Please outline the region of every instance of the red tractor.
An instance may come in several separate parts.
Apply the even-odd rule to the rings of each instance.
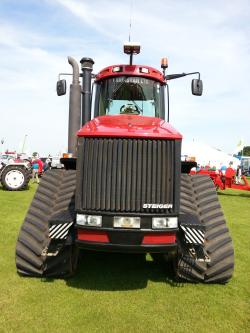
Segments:
[[[207,175],[188,175],[193,164],[181,163],[181,146],[182,136],[169,123],[169,112],[165,110],[165,89],[169,80],[197,73],[198,79],[192,79],[192,94],[200,96],[202,92],[202,83],[199,72],[165,75],[165,71],[168,66],[165,58],[162,63],[163,72],[148,66],[133,65],[133,56],[141,51],[138,44],[128,43],[123,49],[130,57],[129,64],[114,65],[103,69],[96,75],[91,74],[94,62],[91,58],[84,58],[80,61],[82,71],[80,75],[78,63],[70,56],[68,60],[73,69],[73,81],[70,87],[70,94],[68,152],[61,160],[65,167],[63,170],[50,170],[45,173],[35,195],[19,233],[16,248],[16,261],[17,271],[23,276],[52,277],[68,277],[76,271],[79,250],[110,251],[128,253],[150,253],[154,257],[160,255],[172,261],[178,278],[191,282],[226,283],[233,275],[234,257],[232,242],[217,196],[213,183]],[[66,80],[59,80],[57,84],[57,95],[64,95],[66,91]],[[95,80],[91,91],[91,78]],[[82,86],[78,83],[82,77]]]
[[[201,169],[197,171],[191,171],[190,174],[207,175],[211,178],[217,190],[219,189],[221,190],[225,190],[226,188],[235,189],[239,190],[250,191],[250,186],[247,179],[244,175],[241,176],[241,180],[238,184],[236,181],[236,173],[234,169],[230,167],[228,167],[225,172],[225,174],[223,174],[220,170],[202,169]]]

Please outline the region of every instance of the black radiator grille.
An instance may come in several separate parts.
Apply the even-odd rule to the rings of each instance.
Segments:
[[[80,138],[78,144],[79,156],[77,169],[78,171],[77,210],[88,212],[106,211],[104,212],[151,213],[173,213],[176,209],[143,208],[143,204],[174,204],[175,164],[176,151],[175,147],[176,141],[172,140],[155,140],[103,138]]]

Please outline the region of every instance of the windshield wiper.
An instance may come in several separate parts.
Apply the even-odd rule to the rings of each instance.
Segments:
[[[143,114],[143,109],[133,100],[129,100],[134,103],[134,104],[137,108],[140,113]]]
[[[117,92],[127,80],[129,77],[125,77],[120,83],[120,85],[118,85],[118,86],[113,92],[111,96],[110,101],[111,99],[112,101],[114,96]]]
[[[128,78],[129,77],[125,77],[116,88],[112,93],[110,97],[108,99],[107,97],[108,107],[108,112],[109,114],[110,105],[113,101],[113,99],[118,90],[119,90],[126,81]]]

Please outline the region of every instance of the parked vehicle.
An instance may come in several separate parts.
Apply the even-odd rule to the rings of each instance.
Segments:
[[[59,169],[63,168],[63,165],[60,160],[60,157],[56,156],[58,157],[52,157],[51,166],[52,169]]]
[[[242,156],[241,159],[241,166],[243,175],[248,176],[250,176],[250,156]]]
[[[0,157],[0,180],[2,185],[4,189],[11,191],[14,191],[23,190],[27,188],[29,181],[31,177],[31,165],[29,161],[22,160],[14,158],[13,155],[12,155],[5,154]]]

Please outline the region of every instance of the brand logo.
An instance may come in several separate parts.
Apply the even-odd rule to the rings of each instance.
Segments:
[[[166,204],[149,204],[145,203],[147,204],[143,204],[143,208],[146,209],[146,208],[159,209],[168,209],[173,208],[173,204],[168,203]]]

